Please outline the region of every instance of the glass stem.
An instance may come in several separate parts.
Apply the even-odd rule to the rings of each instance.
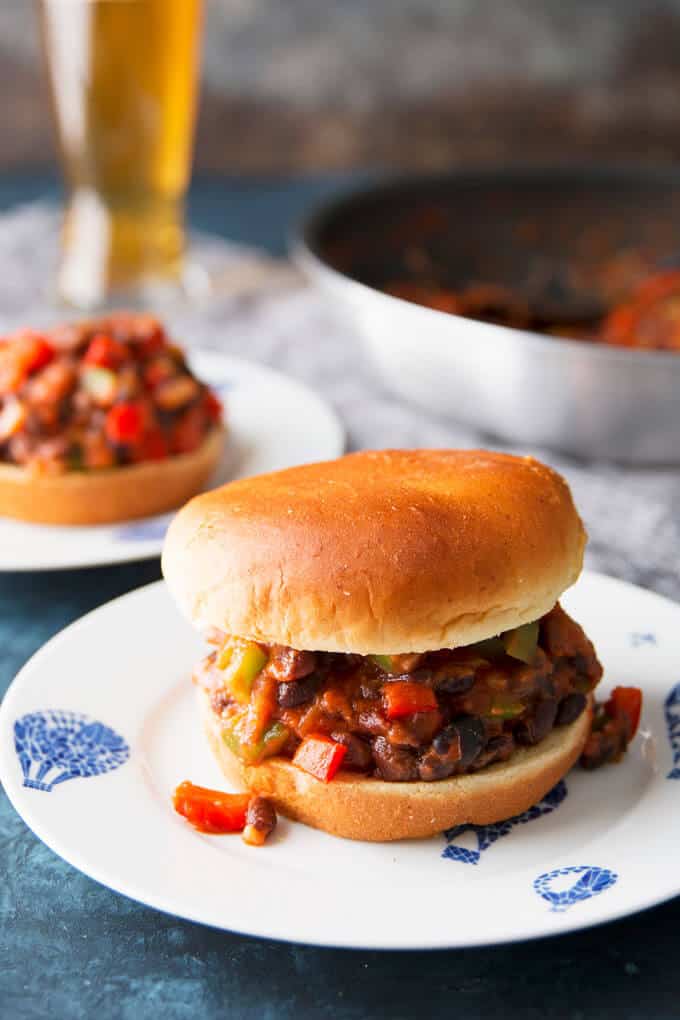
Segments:
[[[60,296],[67,302],[80,307],[93,308],[119,293],[124,300],[125,292],[136,287],[161,283],[180,282],[185,246],[183,201],[155,196],[124,196],[118,202],[109,195],[105,203],[94,189],[80,188],[71,195],[65,212],[62,254],[58,282]]]

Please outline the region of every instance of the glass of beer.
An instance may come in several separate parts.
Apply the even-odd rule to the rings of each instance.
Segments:
[[[108,304],[139,303],[170,290],[181,291],[185,277],[184,201],[190,174],[198,88],[203,0],[39,0],[41,28],[67,193],[58,287],[61,298],[78,307],[93,308]]]

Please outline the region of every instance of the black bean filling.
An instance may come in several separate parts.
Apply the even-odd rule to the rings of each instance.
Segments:
[[[587,695],[599,681],[602,671],[593,648],[580,627],[558,605],[540,621],[539,641],[533,663],[527,664],[504,654],[487,655],[481,646],[396,657],[404,671],[392,676],[370,657],[303,652],[277,646],[269,648],[268,664],[255,681],[248,711],[252,720],[260,714],[259,733],[274,722],[282,723],[290,733],[285,747],[276,751],[290,757],[307,734],[322,732],[348,748],[342,767],[392,781],[434,781],[477,770],[509,758],[517,747],[536,745],[555,728],[573,723],[587,707]],[[389,684],[406,682],[428,687],[435,697],[429,710],[390,719],[386,691]],[[197,681],[211,688],[213,708],[228,722],[239,710],[220,682],[211,656],[197,674]]]

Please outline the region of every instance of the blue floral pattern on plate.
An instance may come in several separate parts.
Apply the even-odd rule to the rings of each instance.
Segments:
[[[58,710],[44,710],[25,715],[14,722],[14,737],[15,749],[24,775],[23,786],[50,793],[56,785],[74,778],[95,776],[118,768],[129,759],[130,750],[124,739],[112,729],[83,714]]]
[[[645,645],[657,645],[657,640],[655,634],[651,632],[635,632],[630,634],[630,639],[631,645],[635,648]]]
[[[561,780],[545,796],[540,802],[521,814],[500,822],[484,825],[463,824],[445,831],[444,835],[448,844],[442,854],[444,858],[468,864],[478,865],[481,854],[500,838],[506,836],[518,825],[525,824],[553,811],[564,801],[568,792],[565,781]],[[457,844],[453,841],[468,831],[475,834],[477,842],[477,849],[471,849]]]
[[[122,526],[116,530],[116,538],[122,540],[144,541],[164,539],[165,535],[171,519],[172,514],[161,515],[161,516],[144,519]]]
[[[208,384],[211,388],[221,396],[233,391],[236,385],[233,379],[225,379],[221,381],[209,381]]]
[[[673,767],[665,778],[675,780],[680,778],[680,683],[678,683],[670,691],[664,703],[664,713],[668,736],[673,756]]]
[[[582,902],[600,894],[614,885],[618,879],[618,875],[610,869],[592,866],[570,866],[557,869],[543,874],[536,878],[533,884],[534,890],[551,905],[550,909],[554,912],[564,912],[577,903]],[[569,875],[578,875],[577,880],[568,889],[556,890],[552,887],[554,880]]]

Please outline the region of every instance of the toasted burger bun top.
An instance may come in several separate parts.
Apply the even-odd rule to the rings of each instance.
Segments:
[[[564,479],[536,460],[476,450],[366,451],[235,482],[192,499],[175,518],[166,537],[162,566],[169,587],[187,615],[199,626],[213,625],[235,635],[296,648],[364,654],[414,652],[469,644],[546,614],[580,572],[586,535]]]

